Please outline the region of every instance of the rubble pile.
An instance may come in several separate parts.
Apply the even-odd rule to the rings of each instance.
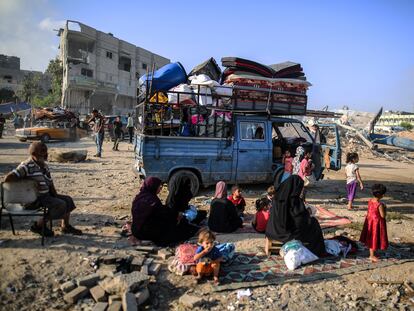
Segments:
[[[88,275],[82,276],[76,279],[67,281],[59,286],[63,296],[65,303],[83,308],[87,305],[95,310],[137,310],[139,306],[147,302],[150,297],[150,293],[148,286],[150,282],[156,282],[156,276],[160,271],[162,266],[161,262],[172,255],[167,249],[159,249],[155,246],[147,245],[145,246],[138,246],[133,250],[128,250],[121,254],[110,254],[102,256],[91,261],[94,272]]]

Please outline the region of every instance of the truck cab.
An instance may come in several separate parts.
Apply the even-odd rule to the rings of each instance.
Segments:
[[[177,176],[186,175],[191,181],[192,192],[197,193],[200,187],[212,185],[221,180],[231,184],[246,184],[267,183],[278,185],[283,174],[282,157],[286,150],[290,150],[293,157],[297,146],[303,146],[311,149],[313,154],[312,159],[315,166],[314,175],[317,180],[323,178],[323,170],[328,169],[337,170],[341,169],[341,153],[338,130],[334,124],[320,125],[318,137],[314,138],[303,123],[297,119],[255,114],[233,114],[232,129],[230,136],[221,138],[211,137],[157,136],[140,133],[135,136],[135,171],[140,177],[153,176],[160,178],[163,182],[172,183]]]

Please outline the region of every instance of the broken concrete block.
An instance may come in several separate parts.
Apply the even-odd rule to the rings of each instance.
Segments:
[[[67,282],[66,282],[62,284],[61,283],[60,289],[65,293],[67,293],[73,290],[76,286],[76,285],[73,281],[69,281]]]
[[[116,256],[112,255],[106,255],[102,257],[101,257],[99,261],[104,264],[106,265],[110,265],[115,263],[117,258]]]
[[[97,271],[96,272],[101,278],[106,277],[114,277],[114,276],[117,272],[117,266],[115,265],[101,265]]]
[[[154,263],[149,266],[149,275],[157,275],[159,272],[161,268],[161,264],[157,263]]]
[[[193,308],[201,304],[203,300],[202,298],[195,296],[187,294],[185,294],[179,298],[179,303],[186,307],[191,308]]]
[[[138,306],[143,304],[144,303],[149,299],[150,295],[150,293],[147,287],[143,288],[145,289],[142,289],[135,294],[135,296]]]
[[[139,267],[143,265],[145,260],[145,257],[143,256],[134,256],[131,262],[131,266],[139,266]]]
[[[75,304],[79,299],[83,298],[87,295],[89,291],[87,287],[83,286],[79,286],[70,292],[65,295],[63,297],[66,302],[71,304]]]
[[[110,295],[108,299],[108,303],[111,305],[112,304],[116,301],[122,302],[120,301],[122,300],[121,296],[117,295]]]
[[[100,282],[100,286],[109,294],[116,294],[120,295],[124,293],[129,291],[134,292],[142,287],[147,286],[149,280],[149,276],[139,271],[135,271],[129,274],[123,274],[115,276],[113,279],[106,279]]]
[[[140,270],[140,271],[146,275],[149,275],[149,266],[147,265],[143,265]]]
[[[100,278],[99,274],[95,273],[88,275],[78,279],[77,281],[77,285],[80,286],[85,286],[89,288],[90,288],[96,285]]]
[[[149,265],[147,266],[151,265],[154,260],[154,258],[146,258],[143,264],[145,265]]]
[[[130,292],[127,292],[122,295],[122,303],[123,311],[137,311],[138,306],[137,304],[137,300],[134,294]]]
[[[105,302],[107,301],[106,297],[106,293],[102,288],[102,287],[98,285],[90,289],[90,293],[93,298],[96,302]]]
[[[120,301],[116,301],[111,304],[110,304],[108,309],[106,310],[109,311],[121,311],[122,309],[122,303]]]
[[[104,302],[100,302],[96,304],[92,310],[93,311],[106,311],[108,307],[108,303]]]
[[[156,247],[152,246],[137,246],[135,249],[138,251],[149,253],[154,253],[154,252],[156,249]]]
[[[157,254],[158,254],[158,255],[161,259],[166,260],[173,255],[171,252],[166,249],[160,249]]]
[[[80,150],[64,151],[53,149],[48,152],[50,162],[51,161],[60,162],[78,162],[86,160],[87,156],[87,150]]]

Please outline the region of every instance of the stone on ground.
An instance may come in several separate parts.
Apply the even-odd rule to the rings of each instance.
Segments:
[[[90,293],[93,299],[97,302],[105,302],[107,301],[106,297],[106,293],[102,288],[102,287],[98,285],[90,289]]]
[[[106,311],[108,307],[108,303],[104,302],[98,302],[94,307],[92,310],[93,311]]]
[[[143,288],[145,289],[142,289],[135,294],[136,300],[138,305],[142,305],[144,303],[149,299],[150,295],[150,293],[147,287]]]
[[[95,286],[100,279],[100,278],[99,274],[95,273],[77,279],[77,282],[78,286],[85,286],[89,288]]]
[[[87,150],[76,150],[68,151],[50,150],[49,155],[49,157],[50,161],[61,162],[78,162],[85,161],[87,157]]]
[[[83,298],[87,295],[89,291],[87,287],[83,286],[79,286],[70,292],[65,295],[63,297],[66,302],[71,304],[75,304],[79,299]]]
[[[186,307],[191,308],[193,308],[201,304],[203,300],[202,298],[195,296],[187,294],[185,294],[179,298],[179,303]]]
[[[123,311],[136,311],[138,307],[137,302],[137,300],[134,294],[130,292],[127,292],[122,295],[122,303]]]
[[[139,271],[134,271],[133,273],[127,274],[118,275],[111,279],[108,278],[100,282],[100,286],[109,294],[116,294],[121,295],[124,293],[129,291],[134,292],[138,290],[139,288],[147,286],[150,277]]]
[[[108,311],[121,311],[122,309],[122,303],[120,301],[116,301],[112,303],[107,310]]]

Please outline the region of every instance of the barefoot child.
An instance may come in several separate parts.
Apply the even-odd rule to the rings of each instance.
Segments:
[[[242,189],[237,185],[233,185],[231,189],[232,194],[228,196],[228,200],[230,200],[236,208],[239,216],[242,217],[243,217],[243,213],[245,209],[246,203],[241,193],[242,193]]]
[[[348,210],[352,210],[352,205],[356,194],[357,184],[359,183],[361,191],[364,189],[361,177],[359,172],[359,168],[357,164],[355,164],[359,162],[359,158],[358,154],[353,152],[354,153],[348,153],[346,159],[347,164],[345,169],[346,175],[346,180],[347,184],[346,185],[348,201]]]
[[[208,276],[213,274],[214,279],[214,283],[217,285],[219,282],[219,277],[220,263],[222,259],[220,252],[214,244],[215,240],[215,236],[214,233],[207,229],[200,231],[198,242],[199,246],[197,249],[193,260],[197,261],[196,269],[197,275],[196,279],[199,280],[204,276]]]
[[[252,223],[253,228],[259,233],[265,233],[267,224],[268,221],[270,216],[269,205],[269,200],[266,198],[263,198],[256,200],[255,205],[256,205],[256,209],[257,211],[255,215],[255,218]]]
[[[370,257],[369,257],[372,262],[376,262],[380,259],[374,255],[377,249],[385,250],[388,246],[388,241],[386,223],[386,207],[384,203],[380,201],[386,193],[386,187],[382,184],[374,184],[372,187],[372,193],[374,197],[368,203],[368,210],[363,229],[361,233],[360,240],[363,243],[369,248],[370,253]]]

